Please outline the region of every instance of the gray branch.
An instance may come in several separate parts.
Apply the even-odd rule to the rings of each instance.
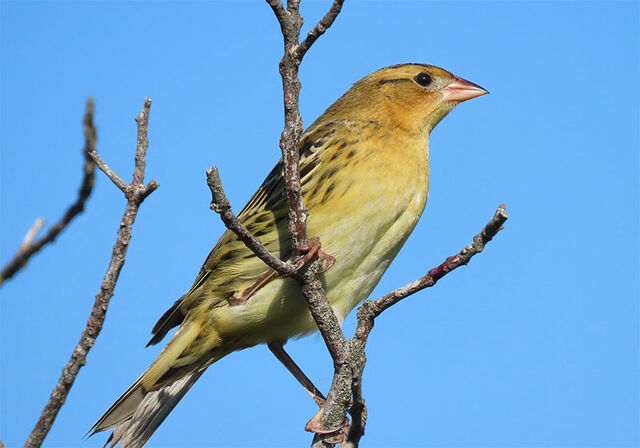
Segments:
[[[133,180],[131,184],[118,185],[114,179],[121,179],[118,175],[112,172],[100,158],[94,149],[87,152],[91,158],[98,166],[123,192],[127,199],[126,208],[119,227],[110,262],[99,291],[96,296],[87,324],[78,343],[74,349],[35,426],[25,443],[24,448],[36,448],[41,446],[66,398],[69,391],[72,386],[81,367],[85,365],[88,352],[93,346],[102,328],[108,307],[125,260],[132,234],[132,227],[136,218],[140,205],[148,195],[158,187],[158,182],[152,181],[144,186],[145,158],[148,141],[146,135],[151,102],[147,97],[144,104],[143,110],[136,120],[138,124],[138,139]]]
[[[233,212],[222,186],[217,167],[213,166],[207,170],[207,183],[210,189],[212,196],[210,208],[214,211],[219,214],[226,227],[235,233],[244,243],[251,250],[266,264],[273,269],[282,274],[287,276],[296,274],[297,270],[294,266],[281,260],[269,252],[260,241],[249,232],[244,225],[240,223],[237,217]]]
[[[83,212],[86,203],[93,189],[95,178],[95,164],[89,154],[95,150],[97,141],[97,129],[93,122],[94,114],[94,102],[92,98],[87,98],[85,113],[82,121],[85,143],[82,151],[84,159],[83,170],[83,176],[76,200],[71,204],[60,219],[41,237],[36,239],[37,233],[45,222],[38,219],[26,236],[14,257],[0,270],[0,286],[8,279],[12,277],[27,264],[31,257],[38,252],[46,245],[53,242],[57,237],[70,223],[76,216]]]

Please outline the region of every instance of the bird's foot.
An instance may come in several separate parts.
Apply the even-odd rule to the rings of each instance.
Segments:
[[[306,423],[305,430],[316,434],[329,435],[323,439],[326,443],[337,445],[341,444],[346,440],[350,425],[349,419],[347,417],[339,427],[326,429],[322,427],[323,403],[320,409],[313,418]]]
[[[315,257],[321,258],[325,260],[325,265],[322,270],[317,273],[322,274],[326,272],[332,267],[336,260],[336,258],[326,253],[321,250],[321,243],[318,237],[309,238],[307,248],[303,248],[304,255],[293,261],[296,271],[300,269]],[[233,306],[241,305],[245,303],[258,291],[268,283],[283,275],[271,268],[251,286],[247,289],[240,293],[234,293],[228,302]]]
[[[307,247],[302,249],[305,254],[293,262],[297,270],[301,269],[305,265],[310,262],[313,258],[318,257],[325,260],[325,265],[322,270],[317,273],[322,274],[328,271],[334,264],[336,260],[334,257],[326,253],[321,250],[321,243],[319,237],[312,237],[308,239]]]

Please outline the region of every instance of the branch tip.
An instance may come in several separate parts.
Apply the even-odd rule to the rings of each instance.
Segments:
[[[36,238],[38,232],[44,224],[38,226],[34,225],[31,230],[35,230],[30,237],[29,231],[25,238],[14,256],[0,271],[0,286],[27,265],[30,258],[38,252],[46,245],[54,241],[61,232],[66,229],[72,220],[84,210],[85,205],[93,190],[95,179],[95,169],[96,165],[90,156],[90,152],[95,150],[97,143],[97,130],[93,121],[94,113],[94,104],[93,99],[89,97],[85,103],[85,112],[82,119],[83,133],[85,141],[82,150],[84,161],[82,168],[82,180],[78,191],[76,200],[68,207],[61,218],[51,226],[43,236]]]

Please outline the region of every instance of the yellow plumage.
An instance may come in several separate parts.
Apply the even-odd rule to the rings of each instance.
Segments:
[[[302,197],[309,210],[308,235],[320,237],[325,252],[336,258],[335,264],[321,276],[330,303],[341,322],[358,303],[369,295],[414,228],[426,205],[429,177],[428,139],[432,128],[459,102],[487,92],[439,68],[420,64],[404,64],[380,70],[359,81],[306,130],[300,141]],[[208,256],[192,287],[157,323],[151,343],[158,343],[173,326],[181,326],[152,365],[94,426],[94,432],[115,427],[113,442],[128,448],[142,446],[176,403],[208,366],[230,352],[263,343],[285,341],[317,330],[297,283],[289,278],[275,278],[259,289],[245,303],[234,305],[234,300],[253,285],[270,270],[231,231],[226,231]],[[285,260],[290,256],[291,246],[287,226],[288,213],[280,161],[238,216],[240,221],[273,253]]]

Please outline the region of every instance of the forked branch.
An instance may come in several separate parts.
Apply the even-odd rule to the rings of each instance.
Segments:
[[[144,186],[145,159],[148,142],[146,137],[151,100],[146,98],[142,112],[136,119],[138,123],[138,139],[133,180],[131,184],[124,184],[118,175],[109,169],[94,149],[86,152],[91,159],[123,192],[128,200],[118,231],[117,238],[112,251],[112,257],[104,277],[99,291],[96,296],[87,324],[60,377],[52,392],[48,401],[35,426],[24,445],[25,448],[36,448],[41,446],[68,394],[80,369],[86,362],[86,358],[89,351],[93,346],[102,328],[108,307],[114,291],[121,270],[124,264],[132,233],[132,227],[137,215],[140,205],[148,195],[158,187],[158,183],[153,180]]]

